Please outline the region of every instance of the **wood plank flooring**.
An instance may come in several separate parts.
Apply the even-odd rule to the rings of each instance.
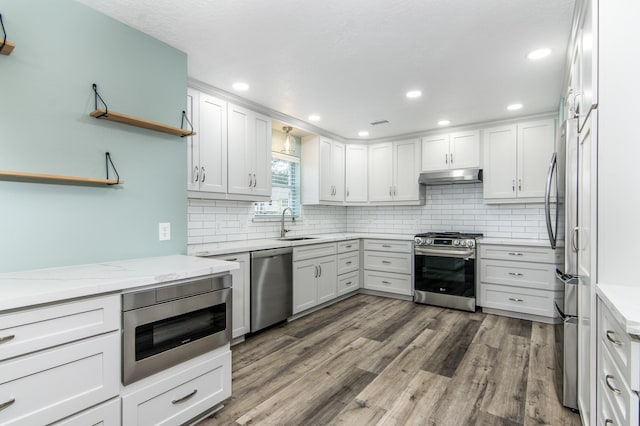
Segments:
[[[365,295],[357,295],[297,320],[256,334],[233,348],[233,395],[222,410],[200,424],[205,426],[222,425],[522,425],[580,425],[579,416],[562,407],[557,396],[554,378],[556,373],[554,328],[550,325],[479,313],[472,313],[416,304],[405,301]]]

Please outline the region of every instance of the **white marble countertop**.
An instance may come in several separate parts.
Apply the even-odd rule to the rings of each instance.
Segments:
[[[478,240],[478,244],[506,245],[520,245],[525,246],[546,247],[550,248],[550,244],[548,240],[526,239],[519,239],[497,238],[486,237]]]
[[[640,300],[640,288],[632,286],[605,284],[598,284],[596,287],[596,293],[612,313],[617,321],[622,325],[628,334],[634,335],[640,337],[640,306],[637,301]]]
[[[325,243],[365,238],[370,239],[376,239],[399,240],[412,241],[415,235],[403,234],[353,233],[335,233],[331,234],[325,234],[303,235],[312,239],[293,241],[282,241],[275,238],[259,239],[203,244],[192,245],[188,247],[188,254],[195,256],[212,256],[244,252],[285,247],[292,247],[304,245]],[[295,235],[290,235],[289,238],[295,237]]]
[[[161,283],[239,269],[238,263],[180,255],[174,255],[71,266],[5,273],[0,273],[0,312],[35,305],[126,290]]]

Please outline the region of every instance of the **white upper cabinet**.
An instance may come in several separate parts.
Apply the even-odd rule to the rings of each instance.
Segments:
[[[227,103],[219,99],[192,89],[188,89],[187,96],[187,116],[193,125],[196,135],[187,137],[188,157],[188,190],[217,193],[226,193],[227,189],[227,114]]]
[[[257,200],[268,198],[271,194],[271,120],[265,116],[229,103],[228,110],[228,162],[229,166],[228,181],[228,192],[232,194],[245,195]]]
[[[548,171],[551,158],[555,148],[555,121],[551,119],[526,122],[483,130],[484,144],[484,194],[485,202],[540,202],[544,199]]]
[[[416,204],[424,202],[424,188],[419,185],[418,181],[420,170],[421,148],[419,139],[374,144],[369,147],[369,201],[374,202],[378,201],[389,202],[396,202],[400,204]]]
[[[577,49],[579,57],[577,63],[580,67],[580,71],[578,76],[579,82],[577,101],[579,105],[578,124],[581,131],[592,108],[598,104],[598,89],[597,85],[598,77],[598,68],[597,64],[598,58],[598,32],[597,11],[595,14],[593,9],[597,9],[597,0],[587,0],[583,2],[582,20],[578,32],[578,44]]]
[[[426,137],[422,138],[422,171],[433,171],[479,167],[480,163],[480,153],[479,131],[474,130]]]
[[[318,204],[325,203],[330,204],[343,203],[345,199],[345,144],[315,135],[303,137],[301,153],[302,204]]]
[[[368,201],[367,192],[368,192],[367,175],[368,174],[367,163],[368,152],[367,145],[345,145],[345,201],[348,203],[362,203]]]

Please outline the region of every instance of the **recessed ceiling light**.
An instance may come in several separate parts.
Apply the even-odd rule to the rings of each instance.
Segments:
[[[451,124],[451,122],[452,121],[444,119],[446,120],[441,120],[436,123],[440,126],[445,126]]]
[[[241,82],[237,82],[232,85],[233,89],[240,91],[245,91],[249,89],[249,85],[247,83]]]
[[[411,90],[406,93],[406,97],[409,98],[417,98],[421,96],[422,94],[423,93],[419,90]]]
[[[358,134],[358,136],[363,137],[369,136],[369,132],[367,131],[359,131]]]
[[[519,109],[523,108],[523,105],[519,103],[515,103],[507,106],[507,109],[511,111],[519,110]]]
[[[318,121],[320,120],[320,116],[316,114],[311,114],[313,115],[309,115],[308,118],[311,121]]]
[[[531,52],[527,55],[527,58],[531,60],[535,60],[543,58],[550,55],[551,53],[551,49],[545,48],[541,48],[543,49],[538,49]]]

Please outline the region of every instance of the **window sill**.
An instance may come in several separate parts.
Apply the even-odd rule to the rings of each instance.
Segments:
[[[257,217],[253,217],[252,222],[257,223],[278,222],[278,223],[282,221],[282,217],[280,216],[261,216]],[[291,223],[291,216],[285,216],[285,223]],[[295,223],[301,222],[304,220],[300,217],[296,217],[295,219]]]

